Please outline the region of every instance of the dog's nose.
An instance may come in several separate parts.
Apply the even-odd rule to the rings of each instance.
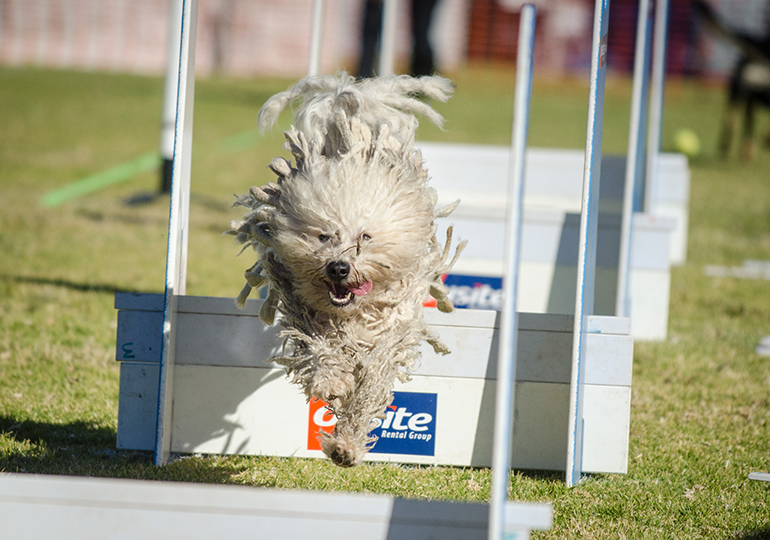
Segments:
[[[328,264],[326,268],[326,272],[328,276],[332,281],[337,282],[341,282],[349,275],[350,271],[350,264],[346,262],[342,261],[333,261]]]

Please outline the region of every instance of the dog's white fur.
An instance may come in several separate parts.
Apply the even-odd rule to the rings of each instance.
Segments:
[[[325,400],[338,419],[333,434],[322,434],[322,449],[337,465],[350,466],[360,463],[375,439],[369,435],[375,418],[383,417],[396,379],[406,381],[420,353],[418,347],[424,339],[440,354],[450,352],[422,320],[423,303],[429,294],[437,299],[440,311],[454,310],[440,277],[450,269],[465,244],[460,245],[450,262],[451,227],[444,248],[436,240],[434,218],[448,215],[458,204],[436,210],[437,195],[428,182],[420,153],[413,146],[417,121],[415,114],[422,114],[441,127],[442,117],[417,96],[446,101],[454,90],[451,82],[438,76],[418,78],[394,76],[357,82],[345,73],[338,76],[309,77],[267,101],[257,119],[263,132],[271,127],[284,107],[300,100],[284,147],[293,154],[296,164],[276,157],[269,166],[278,176],[277,182],[254,188],[235,203],[249,209],[244,220],[231,222],[231,234],[257,251],[258,262],[245,273],[247,283],[236,302],[242,307],[251,289],[270,285],[260,315],[265,324],[272,324],[277,309],[283,325],[284,354],[271,359],[282,365],[307,396]]]

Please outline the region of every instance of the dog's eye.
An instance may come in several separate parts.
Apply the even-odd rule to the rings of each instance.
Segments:
[[[371,240],[371,236],[369,234],[365,233],[361,236],[362,240],[367,241]]]
[[[328,235],[322,234],[318,236],[318,239],[323,243],[325,243],[331,240],[331,237]]]

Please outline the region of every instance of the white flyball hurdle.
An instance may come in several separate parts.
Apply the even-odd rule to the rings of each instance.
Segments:
[[[644,0],[639,9],[628,156],[602,156],[599,196],[598,240],[594,314],[630,316],[632,337],[642,340],[662,340],[667,336],[671,266],[683,263],[686,257],[690,173],[685,155],[659,153],[659,127],[661,116],[662,75],[651,81],[652,71],[659,73],[664,56],[657,51],[665,46],[665,5],[659,5],[655,29],[655,58],[653,62],[652,31],[650,2]],[[450,219],[461,238],[469,240],[469,246],[447,280],[453,302],[461,307],[500,309],[503,257],[504,212],[508,203],[505,190],[510,151],[508,147],[443,143],[421,143],[420,147],[443,204],[459,199],[463,202]],[[584,151],[567,149],[529,149],[527,153],[523,244],[520,265],[517,304],[518,311],[545,313],[574,313],[577,269],[577,240],[582,199]],[[648,124],[658,125],[657,135],[647,137]],[[656,88],[657,99],[650,99],[651,84]]]
[[[324,458],[316,439],[318,428],[330,428],[334,421],[320,404],[307,403],[300,391],[286,380],[283,368],[264,362],[280,348],[279,326],[264,327],[258,317],[262,300],[248,300],[245,310],[237,310],[231,299],[181,296],[178,303],[177,333],[184,338],[177,340],[173,415],[169,450],[174,453],[235,454]],[[395,406],[402,410],[401,421],[394,417],[387,432],[366,460],[420,464],[485,467],[492,466],[494,417],[501,313],[488,310],[458,310],[450,315],[426,308],[426,320],[454,352],[446,357],[436,355],[429,346],[423,347],[420,365],[409,383],[397,384]],[[565,470],[573,323],[573,316],[519,313],[512,466],[519,469]],[[628,334],[628,319],[611,317],[590,317],[587,347],[584,469],[590,473],[626,473],[631,390],[633,341]],[[116,357],[120,362],[120,388],[117,445],[120,450],[154,450],[158,405],[158,376],[161,360],[163,295],[121,293],[115,296],[118,313]],[[425,426],[409,426],[409,417],[429,414],[432,420]]]
[[[689,176],[686,159],[676,154],[663,154],[657,162],[661,174],[677,182],[659,184],[669,208],[685,218],[636,212],[626,215],[621,209],[623,204],[625,157],[603,155],[599,205],[597,260],[594,314],[617,315],[618,279],[625,274],[618,266],[624,217],[631,219],[633,240],[628,271],[632,301],[630,313],[632,337],[641,340],[662,340],[667,336],[671,267],[671,248],[680,225],[686,223],[686,197],[676,196],[686,192]],[[455,305],[480,309],[499,309],[502,283],[504,214],[507,202],[504,187],[510,152],[507,147],[497,146],[423,142],[419,145],[443,203],[461,199],[461,206],[443,223],[454,223],[459,238],[470,240],[469,245],[445,282]],[[520,312],[573,314],[576,285],[577,252],[584,152],[579,150],[530,148],[527,153],[523,244],[520,265],[517,307]],[[473,181],[472,192],[468,187],[469,178]],[[686,188],[672,193],[677,186]]]

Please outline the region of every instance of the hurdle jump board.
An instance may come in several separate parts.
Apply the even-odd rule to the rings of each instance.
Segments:
[[[434,538],[463,540],[487,538],[487,504],[397,499],[382,495],[293,491],[246,487],[98,478],[83,478],[0,473],[0,513],[3,517],[3,538],[82,540],[140,538],[162,538],[168,540],[209,540],[219,538],[258,538],[262,540],[280,540],[302,538],[334,538],[338,540],[413,540]],[[530,530],[551,529],[553,512],[550,503],[508,503],[505,507],[505,538],[524,540],[530,538]]]
[[[288,382],[283,370],[264,362],[280,349],[280,325],[265,327],[258,317],[261,300],[248,300],[245,310],[237,310],[232,299],[180,296],[179,304],[171,440],[171,452],[311,457],[322,457],[315,436],[315,425],[329,424],[322,411],[308,404],[298,388]],[[409,383],[396,385],[395,418],[387,435],[384,427],[379,443],[394,451],[378,453],[377,444],[366,459],[407,463],[489,467],[491,463],[499,312],[479,310],[458,310],[448,315],[427,307],[424,318],[453,352],[439,357],[425,344],[420,365]],[[523,469],[565,470],[568,411],[573,316],[520,313],[512,467]],[[627,318],[590,317],[586,384],[584,472],[626,473],[627,465],[633,346]],[[115,300],[118,316],[116,357],[121,363],[117,446],[121,449],[150,450],[154,448],[163,299],[161,295],[118,293]],[[417,412],[422,403],[431,410]]]
[[[580,215],[558,210],[537,210],[529,208],[524,213],[516,310],[524,312],[569,314],[574,312]],[[674,222],[669,218],[660,218],[638,213],[633,215],[629,294],[631,299],[630,324],[632,338],[642,340],[664,340],[667,334],[670,288],[669,239]],[[456,306],[480,309],[501,309],[501,299],[504,221],[490,212],[483,216],[460,212],[465,203],[461,203],[456,212],[439,222],[441,228],[453,223],[455,236],[470,242],[446,280],[451,299]],[[614,315],[616,306],[621,220],[620,214],[600,213],[598,220],[594,313],[598,315]]]
[[[432,178],[432,185],[437,189],[441,205],[460,199],[462,203],[452,216],[504,215],[506,200],[506,178],[510,149],[504,146],[419,142],[419,147]],[[582,181],[585,150],[529,148],[526,159],[525,208],[555,210],[580,213],[581,209]],[[673,218],[674,226],[669,245],[671,265],[683,264],[686,258],[688,226],[690,173],[686,156],[674,153],[661,153],[657,159],[657,179],[654,185],[653,218]],[[623,208],[626,156],[606,155],[602,157],[599,213],[621,213]]]

